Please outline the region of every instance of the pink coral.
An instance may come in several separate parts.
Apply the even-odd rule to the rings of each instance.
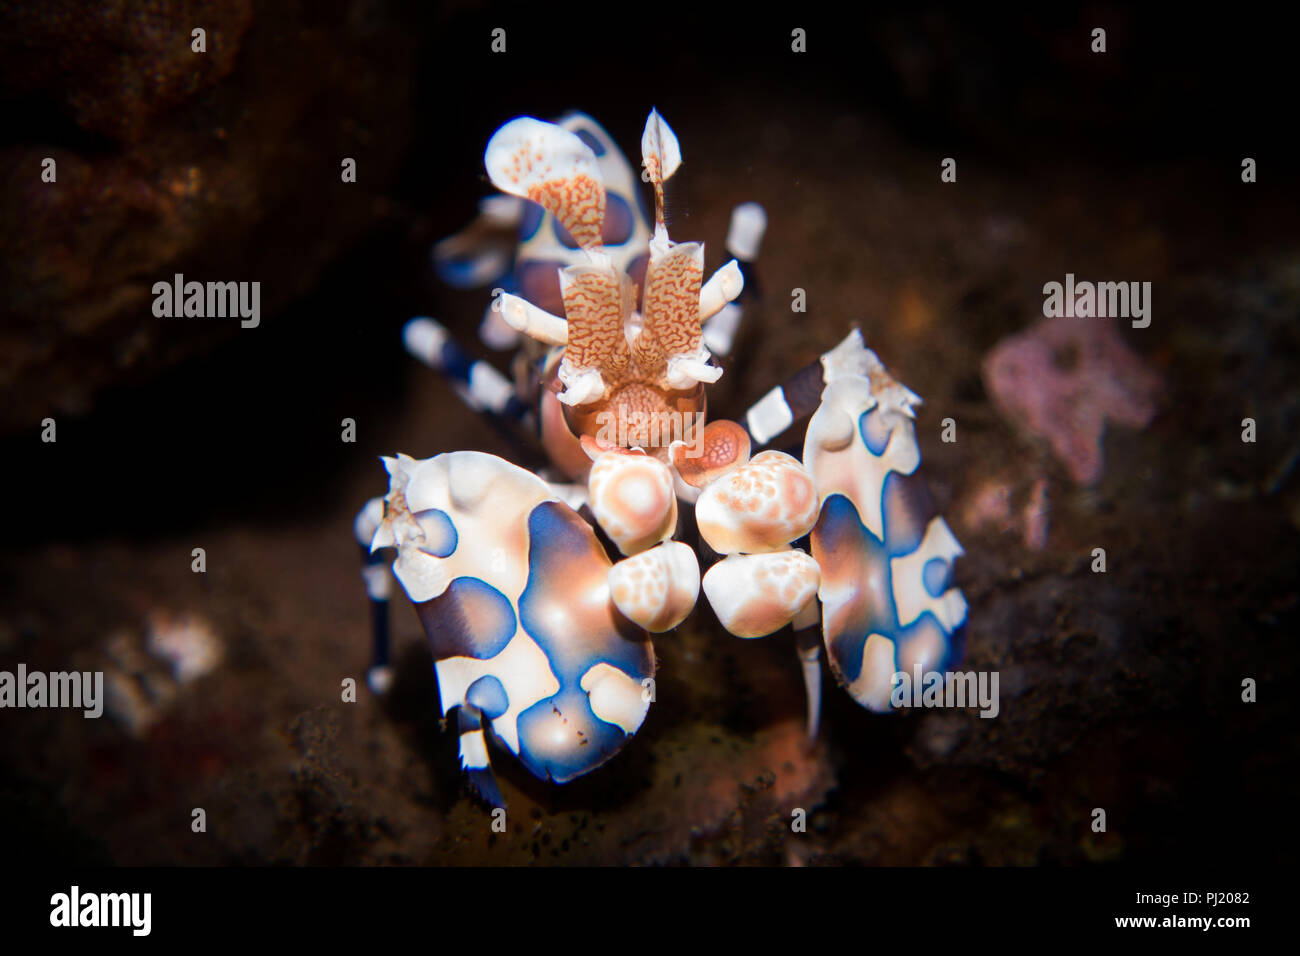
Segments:
[[[984,358],[983,371],[984,382],[996,406],[1008,418],[1036,436],[1044,438],[1077,483],[1094,484],[1100,479],[1103,468],[1101,441],[1107,421],[1141,429],[1153,419],[1160,380],[1125,344],[1110,319],[1067,317],[1045,319],[1028,330],[1003,340]]]

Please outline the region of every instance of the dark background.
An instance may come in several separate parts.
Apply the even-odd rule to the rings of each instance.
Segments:
[[[214,275],[207,253],[239,263],[233,274],[256,276],[270,257],[292,276],[263,278],[263,309],[283,298],[275,285],[306,286],[247,348],[226,324],[171,322],[163,346],[111,364],[81,355],[48,311],[23,313],[32,297],[5,290],[17,313],[5,326],[40,341],[45,354],[11,376],[18,391],[6,416],[6,451],[19,461],[34,420],[68,407],[105,420],[77,417],[78,440],[44,450],[46,468],[14,470],[26,489],[44,488],[88,462],[126,469],[111,477],[120,505],[91,515],[19,513],[11,533],[26,542],[101,519],[137,534],[150,515],[185,506],[166,483],[134,481],[135,463],[151,453],[161,432],[220,489],[204,507],[246,512],[262,499],[259,456],[282,456],[328,473],[330,463],[309,458],[333,451],[334,406],[392,401],[410,364],[395,344],[404,319],[427,311],[439,289],[425,264],[429,242],[455,231],[474,216],[476,200],[489,192],[479,149],[505,118],[520,114],[554,116],[577,105],[602,121],[617,141],[636,149],[648,104],[709,129],[709,117],[741,107],[760,115],[769,99],[872,116],[909,144],[1014,182],[1052,167],[1087,167],[1108,191],[1123,178],[1173,164],[1205,174],[1148,198],[1154,210],[1178,220],[1216,202],[1213,234],[1202,237],[1229,255],[1267,230],[1294,238],[1295,163],[1290,108],[1294,85],[1284,23],[1249,5],[1198,15],[1096,4],[1055,9],[950,10],[941,7],[864,11],[861,19],[686,14],[666,22],[497,13],[474,5],[375,3],[256,4],[240,46],[250,55],[294,61],[283,71],[308,88],[293,128],[279,128],[298,158],[261,175],[268,205],[246,235],[231,236],[226,222],[175,259],[175,271]],[[64,49],[70,36],[47,23],[94,19],[95,4],[54,3],[8,6],[4,45],[10,73],[3,141],[10,149],[9,198],[24,189],[17,159],[69,149],[94,161],[149,151],[80,126],[65,100],[87,95],[53,70],[50,48]],[[334,241],[347,263],[301,263],[293,246],[315,247],[314,228],[344,196],[333,154],[356,157],[373,214]],[[203,88],[174,108],[143,102],[147,120],[192,130],[259,101],[258,77],[236,76],[243,102]],[[299,33],[325,35],[375,69],[322,80]],[[348,122],[316,123],[332,83],[370,89]],[[17,220],[32,208],[6,202],[10,245],[41,224]],[[1263,168],[1253,190],[1240,190],[1240,157],[1254,154]],[[102,32],[131,35],[131,4],[119,7]],[[507,27],[508,53],[504,62],[477,39]],[[790,52],[791,24],[809,30],[809,54]],[[198,357],[160,382],[154,373],[181,353]],[[1108,53],[1090,53],[1092,26],[1108,29]],[[64,384],[56,366],[66,352],[82,377]],[[31,278],[30,264],[6,256],[14,284]],[[141,319],[136,308],[107,334],[125,336]],[[371,155],[383,157],[386,183],[370,183]],[[150,421],[152,429],[111,427],[114,420]],[[203,23],[204,4],[193,4],[189,20]],[[243,454],[215,457],[217,449],[235,445]],[[127,229],[147,230],[152,223],[127,220]],[[53,468],[50,456],[80,455]],[[21,249],[37,261],[51,249]],[[339,131],[363,123],[364,135]],[[690,223],[688,202],[676,206]]]

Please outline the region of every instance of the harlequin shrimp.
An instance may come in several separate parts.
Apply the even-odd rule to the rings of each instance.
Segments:
[[[457,711],[462,766],[484,800],[504,805],[488,759],[488,734],[539,778],[565,783],[606,763],[637,732],[647,715],[656,663],[649,634],[672,630],[692,612],[701,590],[718,620],[732,635],[755,639],[793,625],[807,693],[809,735],[817,735],[823,645],[833,674],[860,704],[887,712],[894,672],[946,668],[960,658],[968,609],[951,576],[961,548],[929,499],[919,468],[913,409],[921,400],[891,377],[856,329],[834,349],[759,400],[740,421],[707,418],[707,393],[737,332],[766,218],[754,203],[734,210],[726,248],[735,256],[705,281],[703,244],[669,239],[664,186],[683,162],[677,136],[654,110],[642,136],[643,177],[637,177],[603,129],[581,113],[550,123],[522,116],[499,128],[483,157],[490,180],[506,195],[484,202],[479,221],[434,249],[439,274],[460,285],[500,282],[479,331],[487,345],[519,348],[511,381],[486,362],[473,360],[432,318],[413,319],[403,332],[407,351],[450,378],[467,405],[531,433],[550,464],[536,473],[488,453],[454,450],[429,459],[387,458],[389,494],[369,501],[355,521],[373,613],[374,655],[368,683],[379,694],[388,687],[388,564],[414,605],[432,648],[444,717]],[[806,420],[801,456],[764,447]],[[653,221],[639,198],[640,178],[654,190]],[[514,250],[498,236],[503,226],[517,231]]]

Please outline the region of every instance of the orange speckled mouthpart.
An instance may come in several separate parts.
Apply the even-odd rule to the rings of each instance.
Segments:
[[[748,432],[735,421],[720,419],[709,423],[704,430],[701,453],[697,454],[693,445],[680,445],[673,450],[673,465],[686,483],[698,488],[703,488],[729,471],[747,462],[750,458],[751,442]]]
[[[644,299],[644,327],[633,346],[633,352],[644,373],[651,376],[662,374],[665,359],[670,356],[694,353],[699,346],[702,334],[699,318],[700,289],[702,282],[702,246],[696,242],[671,246],[664,256],[655,256],[653,247],[647,271]]]
[[[528,189],[527,197],[539,204],[558,219],[583,249],[592,250],[601,247],[601,237],[605,214],[606,196],[604,185],[584,173],[569,177],[545,181]]]
[[[664,390],[652,385],[634,381],[612,387],[606,399],[577,407],[565,406],[563,410],[566,422],[574,435],[584,439],[584,448],[601,451],[619,447],[640,447],[667,463],[671,444],[678,439],[691,445],[703,424],[706,411],[706,399],[703,385],[682,391]]]
[[[563,301],[568,324],[568,337],[565,354],[567,359],[578,368],[598,368],[607,380],[619,378],[629,365],[631,355],[624,330],[624,313],[619,277],[612,268],[604,269],[578,267],[566,271],[567,282],[563,283]]]

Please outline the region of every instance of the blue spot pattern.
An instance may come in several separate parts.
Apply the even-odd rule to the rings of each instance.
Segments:
[[[602,243],[612,248],[625,244],[631,237],[635,224],[631,208],[625,199],[615,193],[607,192],[605,216],[602,227]],[[574,250],[579,248],[578,243],[564,225],[557,219],[552,218],[552,230],[557,241],[567,249]]]
[[[442,558],[450,556],[458,545],[458,533],[449,515],[440,509],[432,508],[417,513],[413,516],[417,519],[426,536],[425,542],[419,549],[432,556]]]
[[[842,566],[846,563],[861,566],[861,574],[856,582],[858,595],[845,627],[835,633],[826,633],[828,650],[833,664],[846,682],[853,682],[861,672],[866,637],[871,633],[892,634],[897,630],[897,617],[890,580],[888,557],[881,541],[864,526],[853,503],[843,494],[832,494],[825,501],[812,539],[815,558],[822,567]]]
[[[517,619],[510,600],[500,591],[486,582],[474,577],[463,576],[452,580],[443,594],[415,606],[432,647],[435,660],[464,656],[484,660],[494,657],[507,646],[517,630]]]
[[[859,419],[859,429],[864,443],[870,452],[878,457],[883,455],[887,446],[891,430],[885,423],[880,411],[876,408],[863,413]]]
[[[502,683],[496,676],[484,675],[473,682],[466,691],[466,702],[478,709],[490,719],[497,719],[509,709],[508,695]]]
[[[584,142],[593,152],[597,158],[604,156],[606,152],[606,148],[594,134],[588,130],[580,128],[574,131],[576,136]]]
[[[864,524],[855,505],[841,493],[826,497],[813,538],[813,555],[823,567],[852,565],[860,568],[854,603],[838,632],[826,634],[828,651],[835,671],[844,683],[851,683],[861,675],[866,638],[876,632],[895,642],[895,669],[900,652],[912,641],[927,635],[937,636],[947,652],[930,666],[941,671],[958,665],[964,647],[965,621],[952,635],[946,632],[936,616],[927,610],[905,628],[899,624],[893,593],[890,559],[910,553],[921,541],[915,527],[924,528],[925,521],[903,514],[905,502],[929,501],[928,494],[922,499],[899,489],[892,522],[886,506],[885,541],[881,541]],[[922,574],[932,582],[950,583],[952,568],[947,562],[937,559],[928,563]],[[905,480],[914,477],[891,473],[885,484],[884,496],[888,502],[890,485],[897,478],[900,489],[914,483]],[[936,572],[930,570],[931,565],[940,565]]]
[[[552,219],[552,230],[558,242],[567,249],[575,250],[579,247],[577,242],[572,236],[565,226],[557,219]]]
[[[518,241],[522,243],[535,235],[545,215],[545,209],[539,204],[528,199],[525,203],[524,212],[520,219],[518,235]]]
[[[614,193],[607,193],[606,213],[603,225],[602,242],[608,246],[618,246],[628,242],[634,230],[633,212],[626,200]]]
[[[922,570],[922,576],[923,584],[930,597],[939,598],[951,587],[953,572],[952,566],[947,560],[940,558],[932,558],[926,562]]]
[[[528,583],[519,601],[520,619],[525,629],[544,651],[561,686],[557,694],[526,709],[518,718],[520,760],[538,777],[563,783],[595,768],[613,756],[629,739],[621,727],[597,718],[579,681],[592,666],[604,662],[621,670],[638,681],[653,674],[653,654],[646,634],[615,613],[610,603],[604,608],[574,607],[570,589],[602,580],[610,565],[590,527],[572,510],[556,502],[545,502],[532,509],[528,521],[530,543]]]
[[[924,479],[915,474],[907,475],[891,471],[885,478],[882,488],[882,516],[886,550],[890,557],[902,557],[915,551],[921,544],[927,527],[934,516],[934,508]]]

